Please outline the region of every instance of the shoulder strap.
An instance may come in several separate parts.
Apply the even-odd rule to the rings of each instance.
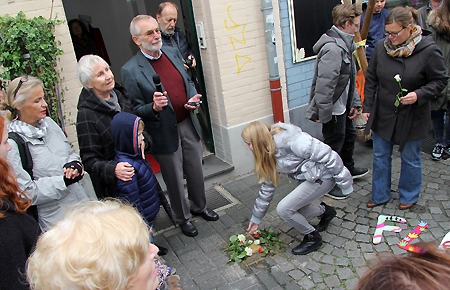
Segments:
[[[9,132],[8,135],[9,138],[15,141],[18,147],[23,169],[30,175],[31,179],[35,179],[33,177],[33,162],[29,149],[28,144],[18,133],[14,132]]]
[[[14,132],[8,132],[8,137],[16,142],[19,152],[22,164],[23,169],[30,175],[31,179],[35,179],[33,177],[33,162],[29,149],[28,144],[18,133]],[[34,218],[38,223],[39,221],[38,214],[38,210],[36,205],[31,205],[27,210],[27,214],[28,214]]]

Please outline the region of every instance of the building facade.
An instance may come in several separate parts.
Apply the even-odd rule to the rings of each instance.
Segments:
[[[269,69],[268,54],[266,50],[265,23],[273,23],[273,42],[276,48],[276,62],[280,78],[284,120],[299,125],[314,136],[319,137],[319,127],[314,123],[304,118],[314,66],[314,59],[294,63],[292,44],[292,15],[289,11],[294,0],[243,0],[239,1],[221,0],[182,0],[192,6],[195,23],[202,23],[204,30],[204,44],[207,48],[199,50],[204,76],[215,152],[216,156],[235,166],[235,175],[247,173],[253,169],[252,154],[246,150],[240,135],[242,130],[249,122],[257,120],[273,124],[271,93],[269,86]],[[77,15],[85,14],[94,15],[92,23],[101,29],[112,63],[111,67],[116,76],[116,81],[120,82],[120,68],[136,51],[128,31],[128,25],[134,14],[154,14],[159,1],[129,0],[125,4],[114,1],[101,0],[95,1],[81,0],[77,1],[49,0],[0,0],[3,14],[15,15],[22,10],[27,17],[39,16],[50,17],[50,13],[62,20],[69,20]],[[61,48],[64,52],[58,63],[62,70],[61,76],[64,81],[62,86],[66,88],[63,105],[66,121],[66,130],[70,142],[77,148],[77,141],[75,125],[78,97],[82,87],[75,75],[76,61],[69,30],[65,23],[57,26],[55,34],[56,39],[61,42]],[[262,1],[271,2],[274,12],[265,18],[261,9]]]

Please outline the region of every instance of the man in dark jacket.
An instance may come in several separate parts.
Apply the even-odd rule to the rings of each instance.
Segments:
[[[192,50],[189,44],[183,31],[176,26],[178,14],[178,7],[174,3],[170,2],[162,2],[158,7],[156,17],[159,27],[161,31],[161,38],[164,45],[173,47],[179,50],[183,57],[183,62],[186,69],[195,68],[196,66],[196,61]]]
[[[192,214],[202,216],[205,220],[212,221],[218,220],[219,216],[212,210],[207,208],[206,203],[202,166],[202,153],[201,134],[193,112],[199,105],[201,95],[197,93],[183,66],[182,57],[179,51],[171,47],[163,46],[157,21],[153,17],[146,15],[138,15],[131,21],[130,30],[133,40],[141,50],[123,66],[121,70],[124,85],[130,95],[136,114],[144,120],[146,131],[152,136],[152,154],[160,165],[162,175],[168,190],[172,208],[175,214],[175,221],[179,224],[183,234],[192,237],[199,233],[191,221]],[[186,178],[190,208],[185,198],[183,173]]]
[[[385,37],[384,30],[386,16],[390,13],[388,9],[384,8],[385,6],[386,0],[376,0],[370,25],[367,37],[366,44],[366,57],[368,61],[369,61],[375,46],[377,42]],[[362,28],[365,19],[366,11],[363,11],[361,18],[361,23],[360,27]]]
[[[182,30],[176,26],[178,14],[178,8],[173,2],[163,2],[158,7],[156,17],[161,33],[161,38],[164,46],[170,46],[178,49],[183,57],[184,66],[189,76],[194,83],[196,89],[200,94],[200,87],[198,83],[196,67],[196,60],[190,45],[187,40],[186,36]]]
[[[333,8],[333,27],[324,34],[320,38],[313,48],[317,55],[308,109],[306,114],[306,118],[322,124],[323,141],[339,154],[345,165],[355,179],[368,174],[368,168],[355,168],[353,158],[354,144],[356,140],[356,131],[351,119],[356,118],[357,108],[361,106],[360,98],[355,89],[356,67],[352,54],[356,47],[354,40],[354,34],[359,30],[361,10],[354,5],[342,4]],[[327,195],[338,200],[347,198],[337,186]]]

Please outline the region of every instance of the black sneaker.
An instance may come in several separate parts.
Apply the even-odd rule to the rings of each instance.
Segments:
[[[450,145],[447,145],[444,149],[444,154],[449,155],[450,155]]]
[[[368,168],[360,168],[354,167],[353,170],[350,171],[351,174],[353,179],[361,178],[367,174],[368,174],[369,170]]]
[[[335,186],[331,191],[326,194],[325,195],[334,199],[339,200],[345,199],[348,198],[348,195],[345,195],[343,194],[341,189],[337,186]]]
[[[432,160],[437,161],[439,161],[441,159],[444,152],[444,146],[441,144],[437,143],[433,149],[431,153],[431,156]]]

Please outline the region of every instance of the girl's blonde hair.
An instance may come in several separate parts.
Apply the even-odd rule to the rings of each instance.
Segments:
[[[242,131],[241,136],[245,143],[252,145],[255,162],[255,172],[260,182],[266,181],[271,183],[276,186],[279,182],[279,175],[275,156],[277,148],[273,138],[273,135],[278,133],[281,130],[278,130],[271,132],[271,126],[258,121],[255,121],[246,126]]]

